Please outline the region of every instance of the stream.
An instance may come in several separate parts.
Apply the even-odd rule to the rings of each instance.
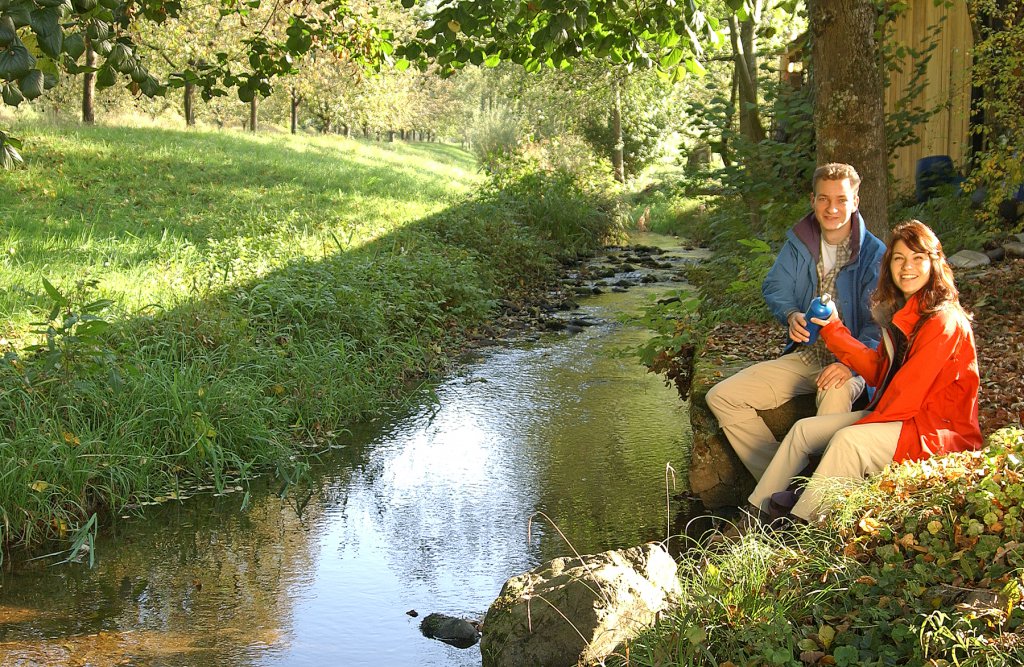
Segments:
[[[634,268],[625,279],[654,276],[636,287],[578,298],[580,309],[563,315],[589,324],[480,350],[444,382],[423,393],[412,410],[382,418],[346,436],[314,467],[309,481],[279,495],[280,483],[265,478],[218,496],[207,490],[185,501],[152,506],[141,517],[121,518],[97,537],[95,567],[41,560],[5,563],[0,585],[0,665],[291,666],[312,665],[479,666],[479,646],[461,649],[422,636],[418,623],[432,611],[480,620],[506,580],[556,556],[596,552],[664,539],[679,504],[668,499],[684,490],[689,443],[687,406],[664,381],[618,350],[644,341],[649,333],[616,321],[657,295],[681,289],[677,267],[703,256],[669,237],[641,236],[633,241],[665,247],[660,274]]]

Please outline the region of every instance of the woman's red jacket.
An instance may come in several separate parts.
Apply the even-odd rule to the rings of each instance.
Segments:
[[[893,323],[911,340],[906,358],[889,382],[873,411],[856,423],[902,422],[902,428],[893,461],[920,460],[945,453],[980,449],[984,444],[978,421],[979,371],[973,333],[969,322],[959,309],[951,308],[940,310],[924,321],[915,334],[914,330],[920,318],[918,299],[914,296],[894,315]],[[892,362],[892,343],[886,332],[877,350],[870,349],[857,340],[840,321],[836,320],[820,329],[826,343],[839,360],[862,376],[870,386],[879,387]]]

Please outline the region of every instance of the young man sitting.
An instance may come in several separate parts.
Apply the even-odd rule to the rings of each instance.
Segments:
[[[774,409],[799,395],[816,393],[817,415],[849,412],[865,385],[864,380],[834,358],[820,337],[810,346],[805,313],[813,298],[827,292],[853,336],[871,348],[877,347],[881,333],[872,319],[868,301],[878,282],[880,261],[886,246],[868,231],[858,210],[860,177],[851,165],[833,163],[818,167],[813,175],[811,202],[813,211],[794,225],[761,288],[768,307],[777,320],[787,327],[788,342],[780,358],[757,363],[720,382],[708,392],[706,400],[734,450],[755,479],[760,480],[780,445],[756,411]]]

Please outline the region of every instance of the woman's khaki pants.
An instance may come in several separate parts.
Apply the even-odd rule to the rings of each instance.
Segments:
[[[862,480],[867,475],[881,471],[893,460],[902,427],[902,422],[854,424],[869,413],[865,410],[849,413],[818,416],[799,420],[785,437],[749,499],[750,504],[767,512],[768,501],[773,493],[786,489],[794,477],[807,466],[810,454],[823,453],[821,461],[791,513],[807,521],[819,516],[824,489],[830,486],[830,479]]]

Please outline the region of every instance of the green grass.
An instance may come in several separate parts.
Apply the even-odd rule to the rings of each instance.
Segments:
[[[155,302],[166,308],[239,282],[259,276],[304,257],[313,258],[356,247],[444,208],[479,182],[471,156],[453,147],[437,145],[380,145],[332,138],[254,137],[246,135],[133,129],[37,127],[25,133],[28,170],[0,175],[0,201],[4,202],[0,247],[4,271],[0,275],[0,314],[15,330],[27,321],[25,307],[40,290],[40,274],[57,284],[65,284],[89,276],[101,279],[100,291],[129,313]]]
[[[616,227],[611,209],[559,175],[523,175],[566,209],[563,218],[518,181],[501,190],[484,184],[468,154],[448,145],[377,144],[338,138],[272,137],[149,129],[69,128],[26,125],[16,129],[25,140],[29,169],[0,175],[4,272],[0,276],[0,311],[4,318],[0,393],[0,543],[32,545],[49,538],[67,538],[96,512],[119,511],[211,479],[219,487],[269,468],[289,478],[306,453],[332,444],[352,425],[400,404],[414,386],[444,371],[463,331],[484,324],[509,289],[540,284],[552,277],[558,255],[592,250]]]
[[[1020,545],[1024,537],[1024,431],[1009,427],[992,435],[984,452],[958,454],[890,468],[866,484],[835,489],[831,519],[821,526],[796,527],[783,534],[761,529],[716,549],[695,548],[681,564],[682,599],[676,611],[630,646],[628,665],[772,665],[795,667],[806,665],[940,665],[989,666],[1019,664],[1024,657],[1024,568]]]

